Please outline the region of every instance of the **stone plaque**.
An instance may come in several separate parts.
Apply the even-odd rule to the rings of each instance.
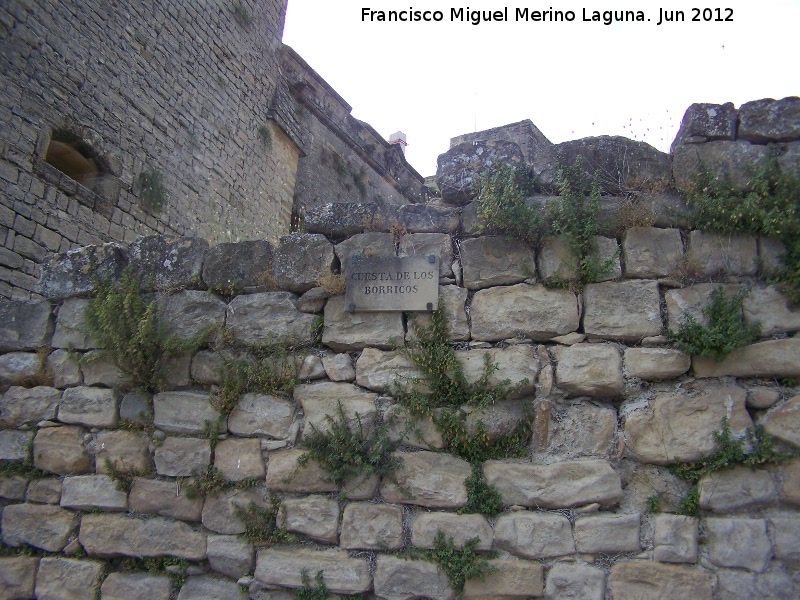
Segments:
[[[349,312],[364,311],[431,311],[437,308],[438,298],[439,260],[438,256],[382,257],[368,257],[361,255],[351,256],[347,262],[345,270],[346,284],[346,305]]]

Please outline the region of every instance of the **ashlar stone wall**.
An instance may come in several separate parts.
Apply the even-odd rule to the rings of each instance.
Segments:
[[[376,205],[328,205],[309,212],[306,232],[284,237],[276,247],[264,241],[209,246],[197,238],[148,237],[126,247],[109,244],[61,253],[48,262],[38,289],[46,301],[0,303],[0,375],[6,389],[0,400],[0,460],[5,466],[30,461],[44,476],[32,479],[21,472],[0,477],[3,555],[0,559],[0,597],[27,598],[104,598],[170,598],[170,581],[165,572],[132,569],[124,558],[163,557],[185,560],[187,577],[176,597],[284,599],[320,570],[330,592],[387,600],[414,598],[452,599],[457,595],[441,568],[427,560],[409,560],[396,551],[430,548],[439,529],[458,544],[477,535],[479,552],[497,551],[492,575],[466,583],[462,598],[796,598],[800,592],[800,460],[754,469],[739,467],[700,480],[698,519],[675,514],[689,485],[671,473],[668,466],[709,454],[725,417],[735,435],[761,424],[787,452],[800,449],[800,311],[759,277],[760,267],[775,259],[773,245],[747,236],[726,237],[660,223],[605,236],[600,247],[618,255],[618,266],[606,281],[588,284],[580,292],[549,288],[543,283],[569,267],[557,240],[536,251],[506,238],[476,235],[474,210],[427,204],[423,213],[400,209],[388,216],[406,226],[405,235],[363,230]],[[480,416],[492,436],[505,436],[519,420],[523,402],[532,402],[535,418],[526,458],[486,461],[479,468],[501,494],[505,511],[495,517],[458,513],[468,498],[469,463],[449,453],[433,423],[420,423],[398,450],[403,465],[393,478],[367,478],[339,489],[314,462],[298,467],[306,435],[341,407],[368,428],[385,419],[402,432],[409,417],[386,391],[417,371],[396,348],[412,341],[408,314],[346,312],[343,299],[318,285],[353,254],[398,256],[436,253],[440,259],[440,289],[458,357],[468,379],[479,377],[486,356],[499,367],[494,377],[520,384],[515,398],[487,407]],[[162,316],[176,334],[187,338],[211,325],[248,344],[309,342],[322,321],[322,345],[296,354],[301,382],[291,393],[246,394],[214,435],[208,426],[220,416],[211,399],[222,380],[223,351],[214,345],[174,360],[166,389],[151,395],[128,389],[124,375],[97,352],[85,325],[85,308],[97,276],[113,276],[129,265],[153,275]],[[683,354],[661,333],[687,313],[698,316],[716,285],[752,287],[744,306],[744,319],[762,324],[762,338],[719,362]],[[280,500],[279,524],[302,538],[301,542],[255,546],[241,537],[245,527],[236,507],[267,506],[270,492]],[[213,465],[230,483],[253,477],[256,487],[230,487],[195,499],[186,496],[187,477]],[[108,468],[139,471],[128,492],[117,489]],[[686,255],[692,255],[695,271],[686,273]]]

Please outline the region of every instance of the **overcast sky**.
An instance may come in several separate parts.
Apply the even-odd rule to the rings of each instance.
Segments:
[[[698,1],[630,2],[581,0],[540,4],[498,0],[459,4],[441,0],[289,0],[284,38],[353,108],[353,116],[369,123],[385,137],[401,129],[408,137],[407,160],[424,176],[435,174],[437,156],[448,149],[450,137],[529,119],[554,143],[594,135],[625,135],[668,151],[686,108],[694,102],[732,102],[738,106],[750,100],[800,95],[800,0],[726,0],[704,5]],[[362,22],[362,8],[374,10],[441,10],[444,18],[439,22]],[[641,10],[649,21],[606,24],[583,21],[584,10],[590,19],[594,10]],[[551,9],[574,12],[573,22],[516,22],[516,9]],[[451,20],[451,9],[508,10],[508,21],[472,23]],[[720,16],[734,21],[712,22],[692,22],[693,6],[721,7]],[[657,24],[662,12],[684,11],[685,21]],[[716,10],[705,15],[717,18]]]

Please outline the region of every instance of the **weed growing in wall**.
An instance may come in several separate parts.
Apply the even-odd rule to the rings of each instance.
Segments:
[[[484,478],[481,467],[473,464],[472,467],[472,475],[465,480],[465,484],[468,496],[468,500],[466,504],[458,510],[459,514],[483,514],[489,516],[495,516],[503,511],[503,507],[502,497],[494,485],[487,483]]]
[[[724,287],[720,286],[713,291],[708,305],[702,311],[708,322],[707,326],[702,325],[690,314],[685,315],[677,331],[668,330],[667,334],[672,342],[676,343],[679,349],[688,354],[714,358],[719,362],[736,348],[744,346],[759,338],[760,328],[759,324],[745,325],[742,309],[744,300],[749,292],[748,288],[743,288],[728,298],[725,293]]]
[[[765,158],[752,169],[748,193],[736,190],[728,178],[715,178],[707,168],[701,170],[690,188],[682,190],[692,211],[695,225],[699,229],[729,234],[748,233],[782,239],[786,249],[782,257],[783,266],[774,273],[770,274],[770,278],[781,287],[783,292],[794,302],[800,302],[800,200],[800,178],[781,169],[776,151],[771,147]]]
[[[236,506],[236,514],[244,526],[243,538],[254,544],[266,544],[292,542],[296,540],[296,536],[277,526],[277,517],[281,509],[281,500],[270,491],[267,506],[261,507],[251,501],[246,509]]]
[[[448,577],[451,589],[459,593],[463,590],[466,580],[477,578],[481,580],[487,575],[497,570],[488,563],[487,557],[478,555],[475,550],[480,541],[479,537],[474,537],[466,541],[461,549],[455,547],[452,538],[447,539],[443,530],[438,530],[434,542],[434,548],[425,552],[426,557],[438,564]],[[497,554],[492,552],[486,556],[494,558]]]
[[[476,201],[478,217],[486,221],[486,226],[481,228],[486,231],[502,233],[532,246],[540,246],[545,226],[542,214],[533,210],[526,204],[517,173],[514,169],[504,166],[480,179]]]
[[[186,582],[189,563],[186,559],[174,557],[164,557],[142,558],[127,557],[119,560],[118,566],[121,571],[147,572],[154,575],[165,575],[169,578],[173,593],[177,594],[177,592]]]
[[[146,301],[142,292],[141,277],[131,269],[127,269],[118,281],[107,279],[97,283],[94,296],[89,300],[85,314],[90,334],[97,341],[103,355],[108,356],[118,368],[130,377],[133,386],[147,392],[157,392],[163,389],[166,381],[168,361],[182,354],[195,352],[206,340],[208,331],[189,340],[182,340],[168,332],[159,315],[159,310],[155,301]]]
[[[152,473],[152,469],[143,469],[141,470],[132,468],[124,469],[116,467],[109,458],[105,458],[105,464],[106,472],[109,477],[115,484],[116,489],[126,493],[130,493],[137,477],[143,477]]]
[[[141,172],[138,179],[140,188],[140,197],[144,209],[154,213],[159,213],[168,200],[168,195],[163,183],[164,177],[162,172],[156,169],[152,169]]]

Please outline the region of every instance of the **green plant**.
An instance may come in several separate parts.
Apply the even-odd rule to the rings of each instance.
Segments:
[[[168,194],[164,185],[164,177],[162,172],[156,169],[151,169],[140,172],[138,180],[140,188],[140,195],[144,208],[153,212],[159,212],[168,200]]]
[[[757,324],[745,325],[742,308],[749,289],[743,288],[727,299],[723,286],[714,289],[709,303],[702,311],[708,322],[708,326],[703,326],[690,314],[685,315],[677,331],[668,330],[667,334],[672,342],[676,343],[679,349],[688,354],[714,358],[719,362],[735,349],[758,339],[761,327]]]
[[[318,571],[315,577],[315,584],[312,588],[306,569],[301,569],[301,575],[303,587],[295,589],[294,597],[298,600],[326,600],[331,595],[323,580],[323,570]]]
[[[487,223],[478,229],[502,233],[532,246],[540,245],[544,231],[544,220],[541,213],[533,211],[526,203],[521,189],[519,172],[509,167],[505,166],[479,179],[476,206],[479,217]]]
[[[267,151],[271,151],[273,143],[272,140],[272,134],[270,129],[268,125],[261,125],[258,129],[258,133],[264,147]]]
[[[647,511],[646,509],[647,514],[654,514],[659,512],[660,510],[661,501],[660,496],[656,494],[647,498]]]
[[[126,469],[121,469],[116,467],[109,458],[105,458],[104,462],[107,474],[114,483],[117,490],[129,493],[133,487],[136,478],[146,476],[150,471],[145,469],[141,470],[132,468]]]
[[[212,495],[226,489],[233,488],[235,484],[226,479],[223,473],[218,469],[210,465],[205,471],[199,473],[194,468],[191,472],[192,480],[185,484],[183,487],[186,497],[190,499]]]
[[[698,517],[700,513],[700,494],[697,487],[692,487],[687,492],[684,497],[680,500],[679,507],[675,514],[693,517]]]
[[[251,501],[246,509],[236,507],[236,515],[242,522],[245,529],[241,535],[248,541],[254,544],[289,542],[295,540],[296,536],[289,534],[285,529],[277,527],[277,517],[281,507],[281,500],[270,491],[268,507],[261,507]]]
[[[127,571],[144,571],[154,574],[165,574],[169,579],[174,593],[185,584],[187,576],[187,571],[189,564],[188,560],[183,558],[171,557],[153,557],[143,558],[127,557],[119,560],[118,565],[120,570]]]
[[[489,516],[495,516],[503,511],[504,506],[501,495],[493,484],[488,484],[484,479],[481,468],[473,463],[471,476],[465,480],[468,497],[467,503],[458,510],[459,514],[468,514],[477,513]]]
[[[159,310],[155,301],[146,301],[143,294],[140,277],[131,269],[127,269],[117,282],[110,279],[97,282],[94,296],[88,302],[85,315],[90,333],[101,348],[100,352],[110,358],[118,368],[129,376],[134,386],[148,392],[159,392],[166,383],[168,361],[182,354],[196,351],[205,341],[207,332],[188,340],[182,340],[170,333],[159,317]]]
[[[699,229],[724,233],[749,233],[780,238],[786,247],[782,259],[783,266],[769,276],[793,302],[800,302],[800,201],[800,179],[797,175],[781,169],[776,148],[769,147],[767,155],[750,170],[749,191],[745,192],[735,188],[729,178],[713,176],[707,168],[702,168],[688,188],[681,190],[687,199],[695,226]]]
[[[425,552],[426,556],[437,563],[447,575],[452,589],[458,593],[462,591],[466,580],[477,578],[481,580],[488,574],[495,572],[496,568],[488,564],[487,558],[478,555],[475,550],[480,541],[479,537],[474,537],[466,541],[461,549],[455,547],[452,538],[447,538],[442,530],[437,530],[433,549]],[[495,554],[491,553],[487,555],[493,558]]]
[[[339,402],[337,418],[326,416],[328,431],[319,430],[311,424],[312,432],[304,434],[303,440],[308,449],[298,460],[298,464],[302,466],[312,459],[319,462],[332,481],[340,485],[361,476],[375,475],[379,477],[391,475],[401,464],[401,460],[393,454],[398,444],[389,439],[387,432],[388,426],[384,423],[375,425],[373,431],[369,433],[365,432],[360,415],[355,413],[355,431],[351,426],[350,422]]]

